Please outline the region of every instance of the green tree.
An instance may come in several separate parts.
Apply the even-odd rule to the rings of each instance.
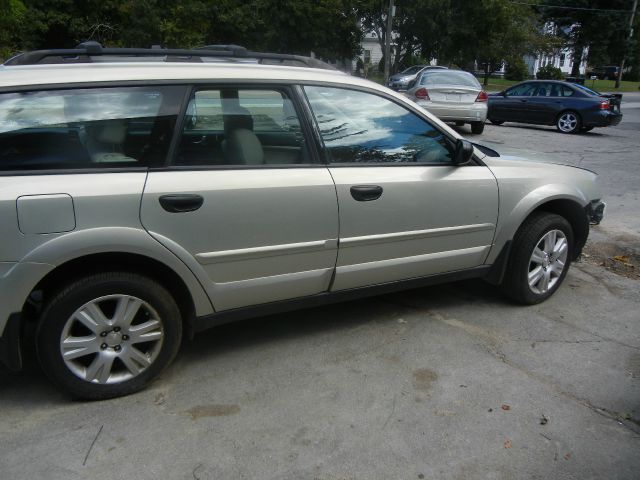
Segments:
[[[0,58],[4,58],[9,56],[16,51],[20,43],[20,38],[21,34],[24,29],[24,22],[27,9],[21,0],[0,0],[0,11],[3,15],[0,15]]]

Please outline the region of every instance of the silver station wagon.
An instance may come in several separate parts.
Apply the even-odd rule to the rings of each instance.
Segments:
[[[590,222],[598,222],[604,213],[594,173],[578,168],[506,158],[484,147],[474,146],[411,100],[382,86],[332,70],[304,57],[253,53],[241,49],[213,51],[103,49],[98,45],[85,45],[76,49],[29,52],[8,60],[0,71],[0,357],[9,368],[20,369],[22,343],[34,336],[40,364],[50,379],[75,398],[102,399],[139,391],[173,361],[183,337],[230,321],[431,284],[477,277],[500,286],[514,300],[527,305],[543,301],[557,290],[587,239]]]

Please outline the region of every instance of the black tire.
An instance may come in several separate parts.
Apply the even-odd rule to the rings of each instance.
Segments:
[[[171,363],[178,351],[182,336],[182,324],[180,310],[168,291],[156,281],[144,276],[127,272],[108,272],[86,276],[69,283],[54,294],[44,308],[36,334],[36,344],[38,356],[42,369],[53,382],[78,399],[95,400],[124,396],[142,389]],[[87,345],[86,350],[79,350],[81,345],[68,343],[80,341]],[[75,358],[64,358],[62,350],[65,344],[65,355],[75,355]]]
[[[483,122],[471,122],[471,132],[474,134],[481,134],[484,130],[485,123]]]
[[[510,256],[505,275],[501,287],[506,294],[519,303],[532,305],[542,302],[551,296],[561,285],[568,272],[573,253],[574,238],[572,228],[566,219],[558,215],[546,212],[536,212],[526,219],[519,229],[514,237]],[[547,233],[556,231],[561,231],[566,240],[566,258],[562,270],[559,274],[555,269],[557,261],[552,261],[553,255],[546,258],[547,268],[540,266],[546,276],[549,270],[548,276],[555,275],[554,279],[548,283],[549,287],[547,291],[539,291],[530,285],[530,276],[537,268],[533,260],[534,249],[539,246]],[[558,240],[562,237],[558,235]]]
[[[573,134],[579,132],[582,124],[580,115],[576,111],[567,110],[559,114],[556,120],[556,126],[557,130],[561,133],[568,134]]]
[[[464,126],[465,122],[463,121],[455,121],[455,125],[458,126]]]
[[[498,126],[503,124],[504,122],[505,121],[497,120],[489,118],[489,121],[493,124]]]

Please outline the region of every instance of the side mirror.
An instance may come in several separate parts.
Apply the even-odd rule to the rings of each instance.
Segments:
[[[506,90],[504,91],[502,91],[498,94],[504,97],[507,97],[507,93]]]
[[[407,89],[410,89],[414,87],[416,83],[416,79],[411,80],[408,84]]]
[[[453,163],[459,166],[467,164],[471,159],[473,155],[474,149],[473,144],[466,140],[461,139],[457,140],[453,158]]]

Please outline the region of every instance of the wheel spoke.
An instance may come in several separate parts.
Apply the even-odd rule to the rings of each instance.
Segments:
[[[568,244],[566,240],[566,238],[562,237],[558,239],[557,240],[553,249],[553,254],[554,252],[556,258],[558,258],[567,250]]]
[[[99,348],[97,337],[93,336],[89,336],[85,337],[68,337],[62,342],[63,356],[65,360],[70,360],[98,352]]]
[[[548,232],[544,239],[544,251],[549,254],[553,251],[554,246],[556,242],[557,235],[555,230]]]
[[[92,302],[85,305],[75,314],[74,318],[88,328],[94,333],[98,334],[102,330],[111,324],[100,308],[96,303]]]
[[[121,327],[127,327],[129,326],[142,305],[142,301],[134,297],[124,296],[118,299],[116,310],[113,319],[113,323]]]
[[[538,266],[533,270],[529,273],[528,277],[529,281],[529,285],[534,288],[540,280],[543,275],[544,275],[544,271],[542,267]]]
[[[560,260],[555,261],[550,267],[553,273],[554,273],[559,277],[562,273],[564,269],[564,262]]]
[[[159,340],[163,337],[163,333],[161,329],[161,323],[157,320],[153,319],[138,325],[132,326],[129,328],[130,340],[132,344],[144,342]]]
[[[539,289],[541,293],[545,293],[548,289],[549,288],[550,274],[550,270],[546,270],[548,271],[543,271],[543,274],[541,279],[540,280],[539,285]]]
[[[107,382],[111,373],[114,357],[110,355],[102,354],[98,354],[86,369],[85,378],[88,381],[93,382],[97,381],[97,383],[104,384]]]
[[[530,261],[538,265],[542,265],[545,255],[543,251],[538,247],[536,247],[533,253]]]
[[[133,347],[129,347],[131,348],[125,349],[119,357],[120,359],[131,374],[135,376],[142,372],[149,364],[149,362],[146,356]],[[141,356],[144,357],[144,360],[141,359]]]

